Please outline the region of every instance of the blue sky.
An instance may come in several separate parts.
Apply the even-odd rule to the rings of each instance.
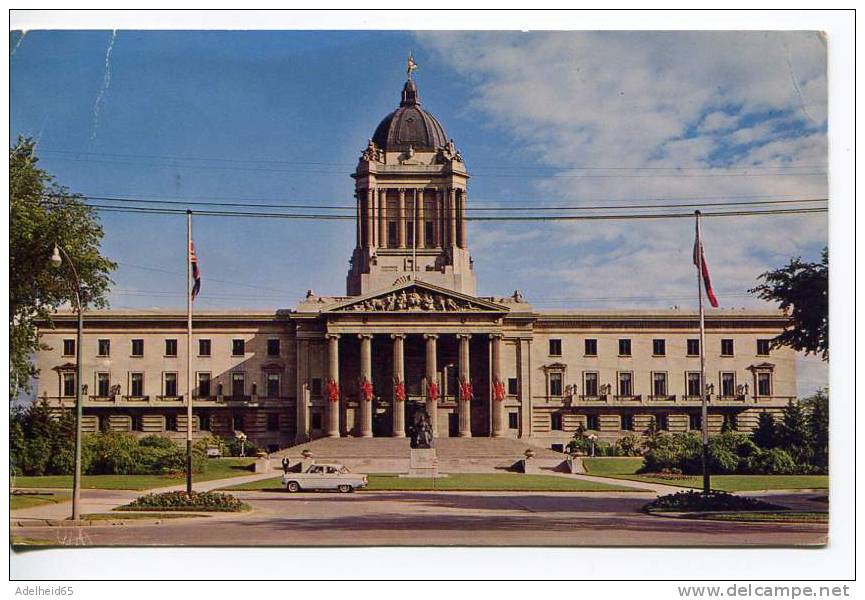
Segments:
[[[470,201],[474,206],[647,204],[659,199],[826,197],[826,51],[824,41],[814,32],[664,33],[307,32],[129,31],[107,31],[34,31],[11,34],[11,135],[37,136],[42,165],[73,191],[91,195],[188,200],[211,200],[351,205],[353,185],[349,175],[378,122],[397,105],[409,50],[420,65],[416,78],[424,106],[440,119],[464,156],[471,174]],[[469,236],[481,295],[504,295],[518,289],[539,307],[692,307],[691,220],[542,223],[471,223]],[[352,222],[199,218],[195,222],[195,238],[205,280],[199,307],[291,307],[309,287],[322,294],[342,294],[354,238]],[[758,274],[798,255],[815,260],[827,239],[826,216],[822,215],[707,219],[704,226],[708,259],[723,306],[759,306],[746,292]],[[111,299],[113,307],[174,307],[183,305],[185,223],[182,217],[104,213],[105,253],[120,264]],[[825,369],[806,365],[808,385],[825,377]]]

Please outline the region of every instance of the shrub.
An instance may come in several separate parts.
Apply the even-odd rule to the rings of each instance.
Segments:
[[[193,492],[189,495],[185,491],[179,492],[151,493],[140,497],[116,510],[124,510],[148,511],[152,510],[165,511],[195,511],[218,512],[236,512],[244,510],[248,510],[248,506],[230,494],[214,492]]]
[[[700,439],[697,435],[690,433],[675,433],[673,434],[659,434],[649,439],[646,444],[646,451],[644,455],[644,462],[640,472],[660,472],[667,470],[678,469],[687,473],[692,462],[696,461],[699,465],[701,449]]]
[[[778,448],[773,448],[768,450],[762,451],[752,456],[749,461],[748,468],[749,472],[755,474],[792,474],[799,471],[795,462],[785,450]]]
[[[617,440],[616,445],[620,452],[620,456],[640,456],[643,445],[643,442],[637,435],[629,434]]]
[[[246,457],[252,456],[254,457],[261,449],[247,439],[243,442],[242,446],[240,440],[236,438],[231,438],[224,441],[222,448],[223,447],[229,456],[237,457],[241,456],[241,446]]]
[[[708,494],[693,490],[689,490],[660,497],[641,508],[645,512],[697,512],[730,511],[779,510],[789,510],[785,507],[779,506],[757,499],[745,496],[741,496],[719,491],[713,491]]]
[[[140,446],[146,447],[159,448],[165,450],[177,449],[179,446],[169,438],[155,435],[149,435],[139,439],[138,442]]]
[[[115,474],[119,475],[134,474],[138,471],[136,461],[136,451],[138,447],[138,441],[132,434],[121,432],[108,432],[85,437],[92,454],[92,464],[89,470],[91,474]]]

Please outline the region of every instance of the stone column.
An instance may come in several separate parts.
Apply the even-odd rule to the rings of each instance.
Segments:
[[[360,340],[361,384],[364,380],[372,383],[371,360],[371,350],[372,334],[358,334]],[[361,416],[360,437],[372,437],[372,415],[374,399],[367,401],[363,396],[362,386],[358,385],[359,396],[358,401],[359,401]]]
[[[398,244],[399,248],[406,248],[406,218],[405,195],[405,189],[400,187],[399,192],[398,215]]]
[[[456,226],[457,220],[457,210],[456,187],[450,187],[449,190],[449,237],[448,236],[450,246],[457,246],[457,230]]]
[[[459,369],[458,376],[460,383],[467,382],[471,383],[470,368],[470,351],[469,347],[471,336],[470,334],[456,334],[459,341]],[[459,437],[471,437],[471,403],[470,399],[464,399],[460,389],[458,395]]]
[[[434,187],[431,191],[434,202],[434,212],[432,216],[433,220],[433,242],[434,247],[441,247],[441,199],[440,190]]]
[[[362,247],[362,227],[363,219],[361,207],[362,207],[361,196],[359,191],[355,191],[356,205],[356,247],[358,248]]]
[[[467,248],[467,227],[466,216],[467,194],[467,189],[460,189],[459,216],[459,246],[464,249]]]
[[[333,381],[339,388],[339,334],[327,334],[328,346],[328,382]],[[340,437],[340,421],[341,401],[332,402],[329,397],[326,399],[328,407],[328,437]]]
[[[501,373],[501,348],[502,334],[490,334],[491,360],[491,376],[493,387],[491,398],[492,432],[492,437],[502,437],[504,432],[504,399],[500,400],[496,400],[495,395],[495,387],[497,383],[503,385]]]
[[[307,376],[308,376],[308,365],[309,343],[306,339],[301,339],[297,341],[297,354],[296,361],[297,365],[296,374],[296,434],[295,439],[296,443],[303,443],[309,441],[309,423],[308,396],[309,394]]]
[[[438,399],[433,400],[429,398],[428,389],[429,383],[434,383],[438,384],[437,375],[437,360],[436,356],[437,350],[437,341],[438,335],[434,334],[425,334],[424,337],[426,341],[426,372],[425,376],[427,388],[423,391],[426,397],[426,411],[430,417],[433,437],[438,437],[438,416],[437,411]],[[439,389],[439,398],[441,393],[441,389]]]
[[[531,372],[530,363],[530,342],[526,339],[520,339],[518,343],[517,359],[518,393],[520,404],[520,419],[519,438],[530,438],[532,434],[532,428],[531,417],[532,413],[530,381]]]
[[[379,235],[378,246],[383,248],[387,247],[387,188],[379,188],[379,192],[378,196],[379,200],[378,214],[379,224]]]
[[[374,205],[375,189],[369,187],[366,191],[367,200],[366,213],[366,235],[367,247],[371,248],[375,247],[374,216],[373,203]]]
[[[415,189],[416,207],[416,229],[415,236],[417,248],[425,248],[425,209],[424,204],[425,198],[424,189],[420,188]]]
[[[404,360],[404,346],[405,334],[400,333],[390,334],[393,341],[393,365],[394,387],[392,410],[392,437],[405,437],[405,396],[402,400],[398,400],[396,396],[396,387],[398,382],[405,385]]]
[[[440,221],[439,238],[441,248],[446,248],[448,244],[448,215],[449,195],[446,187],[442,187],[440,190],[440,195],[441,201],[439,205],[440,207]]]

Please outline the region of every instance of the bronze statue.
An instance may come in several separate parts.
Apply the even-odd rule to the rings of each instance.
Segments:
[[[433,441],[432,429],[429,416],[425,410],[415,412],[413,425],[409,429],[410,437],[410,447],[414,449],[428,449],[432,447],[432,439]]]

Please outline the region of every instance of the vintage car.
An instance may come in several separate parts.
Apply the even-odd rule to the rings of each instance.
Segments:
[[[366,474],[352,474],[348,468],[340,464],[311,464],[304,472],[296,473],[287,473],[283,475],[283,484],[288,492],[297,492],[301,490],[336,490],[343,493],[348,493],[367,486],[369,481]]]

